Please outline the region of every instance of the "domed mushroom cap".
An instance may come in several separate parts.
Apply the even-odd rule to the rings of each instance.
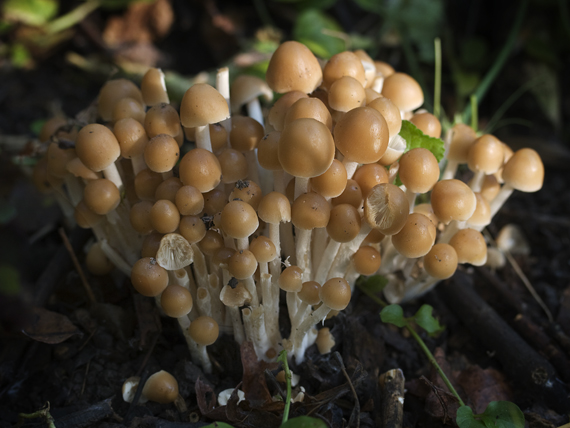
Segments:
[[[325,104],[319,98],[301,98],[289,107],[284,118],[283,126],[285,128],[296,119],[305,118],[312,118],[326,125],[329,130],[332,131],[332,123],[333,123],[331,115]]]
[[[482,228],[487,225],[491,223],[491,210],[489,202],[485,198],[481,193],[475,193],[476,198],[477,202],[476,204],[476,208],[472,216],[467,220],[467,224],[472,227],[477,228]]]
[[[360,107],[366,103],[366,96],[364,88],[360,82],[351,76],[344,76],[333,82],[329,90],[328,98],[329,106],[336,111],[346,112],[354,108]]]
[[[143,98],[140,90],[134,83],[127,79],[120,78],[107,81],[100,90],[97,103],[98,115],[105,121],[110,121],[112,118],[113,110],[116,102],[123,98],[128,97],[133,98],[140,103],[143,104]]]
[[[95,180],[101,177],[101,173],[97,173],[86,167],[77,156],[71,160],[67,162],[66,167],[67,171],[76,177],[81,178],[87,180]]]
[[[221,215],[221,227],[226,234],[231,237],[237,239],[247,238],[255,232],[259,225],[259,221],[256,212],[248,203],[237,200],[232,200],[223,209]]]
[[[361,189],[363,197],[366,198],[371,189],[377,185],[388,182],[388,174],[386,168],[376,163],[366,164],[359,167],[355,172],[352,178],[357,182]]]
[[[326,198],[335,198],[341,195],[346,187],[347,183],[347,174],[346,169],[342,162],[336,159],[334,159],[330,167],[322,175],[310,178],[310,185],[312,190]]]
[[[429,275],[437,279],[446,279],[451,277],[455,273],[458,263],[458,259],[456,251],[451,245],[443,243],[438,243],[433,246],[424,258],[424,268]]]
[[[156,260],[160,266],[168,270],[173,271],[184,268],[193,262],[193,251],[189,242],[181,234],[175,233],[170,233],[162,236],[156,256]]]
[[[239,75],[234,80],[230,88],[230,96],[231,108],[233,112],[239,111],[240,107],[250,102],[260,96],[263,96],[264,100],[268,102],[272,101],[273,97],[273,92],[267,83],[263,80],[255,76],[249,75]]]
[[[119,204],[121,199],[119,190],[112,181],[105,179],[97,179],[95,180],[90,180],[86,185],[84,189],[84,200],[89,209],[90,209],[97,214],[104,215],[114,210]]]
[[[349,304],[351,297],[351,288],[347,281],[343,278],[331,278],[323,284],[319,293],[320,298],[323,302],[323,304],[334,310],[340,311],[345,309]]]
[[[302,92],[298,91],[292,91],[286,93],[277,100],[273,105],[269,111],[268,118],[268,123],[277,131],[282,131],[284,127],[284,120],[289,108],[298,100],[302,98],[308,98],[308,95]]]
[[[276,249],[274,243],[268,238],[264,236],[259,236],[253,240],[250,244],[249,249],[255,256],[258,262],[263,263],[267,263],[273,260],[277,257]]]
[[[340,196],[331,199],[332,207],[341,204],[348,204],[352,205],[357,209],[361,207],[363,199],[362,189],[360,187],[357,181],[353,179],[348,179],[345,184],[345,188]]]
[[[212,123],[220,122],[230,117],[229,108],[225,99],[215,88],[205,83],[197,83],[190,87],[184,95],[180,107],[180,119],[183,126],[189,128],[208,125]]]
[[[323,85],[327,88],[331,88],[334,82],[345,76],[349,76],[355,79],[364,87],[366,83],[366,79],[364,67],[359,57],[351,51],[345,51],[334,55],[327,61],[323,70]]]
[[[140,171],[135,177],[134,182],[135,192],[138,198],[142,200],[155,200],[155,195],[157,187],[163,182],[161,174],[157,173],[147,168]]]
[[[402,182],[409,191],[416,193],[426,193],[435,185],[439,178],[440,170],[437,160],[431,151],[424,148],[419,147],[410,150],[403,154],[399,161],[399,175]]]
[[[161,103],[153,106],[147,111],[144,120],[144,127],[149,139],[160,134],[166,134],[175,137],[181,134],[180,118],[177,110],[171,105],[171,104]]]
[[[150,376],[143,387],[142,395],[146,397],[150,401],[151,401],[163,404],[171,403],[175,401],[179,394],[178,384],[176,380],[172,375],[165,371],[162,370]]]
[[[389,137],[396,135],[400,132],[401,128],[402,122],[400,111],[396,105],[387,97],[382,96],[375,99],[371,102],[367,104],[367,106],[373,108],[382,114],[388,126],[389,132]]]
[[[200,242],[204,238],[206,234],[206,228],[204,223],[200,217],[193,215],[186,215],[181,218],[179,226],[179,231],[182,236],[191,244]]]
[[[258,262],[253,252],[248,250],[241,250],[235,252],[229,257],[227,265],[228,270],[231,276],[239,280],[243,280],[251,277],[255,272],[258,266]]]
[[[85,126],[79,131],[76,141],[76,151],[77,155],[86,166],[96,172],[106,169],[118,159],[121,153],[120,146],[118,141],[113,132],[103,125],[94,123]]]
[[[291,221],[291,205],[286,196],[281,193],[273,191],[267,194],[268,195],[263,196],[258,206],[258,214],[260,219],[266,223],[275,224],[282,222],[287,222]]]
[[[173,284],[166,287],[166,289],[162,292],[160,302],[162,308],[167,316],[175,318],[179,318],[187,315],[192,310],[193,304],[193,300],[190,292],[185,288],[177,284]]]
[[[282,271],[278,281],[281,289],[288,292],[297,292],[301,291],[303,284],[303,271],[297,266],[289,266]]]
[[[78,226],[82,228],[91,228],[98,225],[103,221],[105,217],[101,215],[95,213],[87,207],[84,200],[81,200],[75,208],[74,214],[74,218]]]
[[[448,150],[447,159],[461,163],[467,163],[469,150],[471,146],[477,138],[475,131],[469,126],[465,124],[457,124],[452,127],[451,141]]]
[[[503,166],[504,154],[503,143],[495,137],[489,134],[486,134],[475,140],[471,145],[468,152],[468,165],[469,169],[475,172],[483,172],[486,174],[492,174],[498,171]]]
[[[462,221],[468,220],[473,214],[476,208],[477,201],[474,192],[466,184],[459,180],[454,179],[442,180],[434,185],[431,195],[431,204],[434,212],[438,219],[446,225],[453,220]]]
[[[381,264],[381,254],[377,250],[370,246],[361,246],[356,252],[353,257],[354,267],[357,272],[362,275],[371,275],[375,273],[379,268]]]
[[[401,231],[392,236],[392,243],[398,252],[408,258],[416,258],[421,257],[428,253],[434,244],[436,236],[436,230],[435,226],[427,217],[422,214],[416,213],[410,213]]]
[[[321,291],[321,286],[318,282],[314,281],[307,281],[302,283],[301,290],[297,293],[300,300],[312,306],[318,305],[322,301],[319,295],[320,289]]]
[[[48,170],[50,174],[56,177],[60,178],[64,178],[68,173],[67,167],[68,162],[72,161],[76,156],[76,150],[72,148],[66,149],[60,148],[59,144],[55,142],[49,143],[48,149],[46,155]]]
[[[141,81],[141,91],[144,102],[146,105],[151,106],[162,103],[170,103],[165,82],[165,76],[161,69],[157,68],[150,68],[144,75]]]
[[[278,153],[279,140],[281,133],[276,131],[273,131],[263,137],[258,143],[257,152],[258,161],[261,167],[270,171],[279,171],[283,169],[279,160]]]
[[[364,217],[370,226],[374,229],[378,230],[385,235],[393,235],[402,229],[406,221],[409,214],[409,203],[405,194],[399,187],[389,183],[382,183],[372,188],[368,195],[364,201]]]
[[[311,51],[304,45],[295,41],[288,41],[281,44],[273,54],[270,60],[266,73],[266,80],[270,88],[279,93],[284,93],[292,91],[299,91],[307,94],[312,92],[322,83],[322,70],[317,59]]]
[[[174,203],[168,200],[158,200],[153,205],[150,211],[150,221],[153,229],[161,233],[169,233],[173,232],[178,228],[180,221],[180,214]]]
[[[144,151],[144,156],[145,162],[150,170],[159,173],[164,173],[172,170],[178,161],[180,149],[175,139],[169,135],[165,134],[160,134],[151,138],[146,145]]]
[[[237,150],[229,148],[225,148],[217,157],[222,170],[222,182],[226,184],[235,183],[239,180],[244,180],[248,174],[248,163],[243,153]]]
[[[327,232],[330,238],[337,242],[348,242],[354,239],[359,234],[361,226],[361,218],[357,209],[353,206],[349,204],[341,204],[331,208],[329,221],[326,227]]]
[[[121,155],[125,158],[129,159],[136,156],[142,155],[148,141],[148,137],[143,125],[138,121],[132,118],[125,118],[118,121],[114,124],[113,131],[120,145]]]
[[[199,190],[192,186],[187,185],[179,188],[176,193],[175,198],[175,203],[181,215],[185,216],[188,215],[197,215],[203,210],[204,206],[204,199],[203,195]]]
[[[222,173],[220,164],[215,155],[207,150],[199,148],[195,148],[186,153],[181,160],[179,166],[179,172],[180,178],[183,184],[193,186],[203,193],[208,192],[216,187],[220,182]]]
[[[458,259],[458,263],[468,263],[477,266],[481,266],[485,264],[487,257],[487,247],[483,236],[479,231],[469,228],[459,230],[450,240],[449,243],[456,251]]]
[[[125,118],[132,118],[142,123],[145,117],[145,110],[143,105],[133,98],[127,97],[120,99],[116,102],[112,112],[112,121],[115,122]]]
[[[441,134],[441,124],[439,120],[432,113],[427,112],[420,113],[414,114],[410,120],[417,128],[421,130],[424,134],[434,138],[440,138]]]
[[[168,274],[166,270],[160,266],[154,258],[146,257],[138,260],[133,266],[131,273],[131,281],[135,289],[144,296],[153,297],[160,295],[168,285]]]
[[[247,116],[241,116],[237,115],[232,117],[232,126],[229,137],[230,143],[232,148],[243,152],[251,151],[255,149],[260,141],[265,135],[263,126],[258,121],[251,117]]]
[[[517,190],[525,192],[534,192],[541,189],[544,181],[544,166],[538,153],[532,149],[524,148],[515,152],[513,156],[507,162],[503,170],[502,177],[505,182]]]
[[[154,204],[150,201],[145,200],[136,203],[132,206],[130,211],[129,218],[131,225],[135,231],[143,235],[151,233],[153,231],[153,227],[151,221],[150,213]]]
[[[423,92],[417,81],[410,76],[404,73],[397,72],[385,78],[382,89],[382,94],[389,99],[403,112],[415,110],[423,104],[424,100]]]
[[[389,133],[387,124],[383,116],[375,109],[368,107],[361,107],[351,110],[343,115],[334,128],[334,139],[337,149],[342,153],[346,160],[361,163],[373,163],[378,161],[384,154],[388,146],[389,138]]]
[[[319,228],[326,227],[330,218],[330,205],[322,196],[316,193],[311,192],[300,195],[294,202],[291,208],[292,218],[292,222],[295,227],[306,230],[310,230],[314,228]]]
[[[335,144],[332,136],[328,128],[322,123],[314,119],[308,118],[301,118],[290,123],[282,132],[280,137],[278,150],[279,160],[284,170],[290,174],[297,177],[311,178],[322,174],[328,169],[333,161],[335,153]]]
[[[208,316],[201,316],[192,321],[188,330],[188,331],[193,340],[200,345],[208,346],[214,343],[217,339],[219,335],[219,327],[216,321],[212,318]]]

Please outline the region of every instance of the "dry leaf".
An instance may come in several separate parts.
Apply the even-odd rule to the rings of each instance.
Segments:
[[[80,331],[66,316],[40,307],[37,307],[32,310],[32,314],[30,324],[21,331],[26,335],[37,341],[50,344],[57,344],[62,342],[75,335],[82,335]]]

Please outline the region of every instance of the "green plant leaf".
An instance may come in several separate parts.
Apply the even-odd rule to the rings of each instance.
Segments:
[[[280,428],[325,428],[327,427],[326,423],[322,420],[318,418],[314,418],[306,416],[299,416],[301,417],[296,417],[289,420],[280,426]]]
[[[385,288],[388,283],[388,279],[383,276],[379,275],[373,275],[366,278],[361,284],[362,288],[369,292],[376,294],[381,292]]]
[[[294,39],[306,45],[316,55],[323,58],[329,58],[335,54],[346,50],[346,41],[329,33],[334,33],[343,34],[343,29],[334,19],[318,9],[307,9],[300,14],[297,19],[293,31]]]
[[[414,316],[414,321],[431,335],[435,334],[443,330],[444,328],[437,319],[433,317],[432,313],[433,309],[430,305],[424,304],[419,309]]]
[[[4,4],[2,10],[4,14],[4,19],[11,21],[21,22],[31,26],[40,26],[46,23],[51,19],[56,16],[58,9],[58,0],[7,0]]]
[[[479,420],[475,419],[475,415],[473,414],[472,409],[468,406],[461,406],[457,411],[456,418],[456,422],[459,428],[485,428],[485,424]]]
[[[445,150],[444,143],[441,139],[432,137],[426,135],[412,123],[406,120],[402,120],[402,127],[399,135],[406,140],[406,152],[414,148],[422,147],[431,151],[439,163],[444,155]]]
[[[204,428],[233,428],[235,427],[226,423],[220,422],[215,422],[211,424],[203,427]]]
[[[484,413],[479,415],[474,415],[471,409],[467,406],[463,406],[458,409],[457,414],[456,422],[460,428],[477,428],[481,427],[492,428],[523,428],[525,424],[524,415],[517,405],[511,402],[505,401],[491,401],[487,407]]]
[[[399,305],[393,304],[385,307],[380,313],[381,320],[386,323],[390,323],[395,325],[399,327],[405,327],[408,323],[403,314],[403,308]]]

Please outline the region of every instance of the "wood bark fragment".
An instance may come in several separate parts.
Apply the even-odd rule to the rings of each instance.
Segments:
[[[404,387],[405,378],[401,369],[392,369],[379,376],[379,386],[381,391],[380,414],[378,425],[381,428],[397,428],[402,427],[403,421]]]

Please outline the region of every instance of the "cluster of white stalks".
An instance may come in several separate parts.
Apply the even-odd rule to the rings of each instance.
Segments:
[[[439,280],[452,276],[459,263],[484,264],[487,246],[481,232],[514,189],[536,192],[542,185],[544,170],[539,156],[529,148],[514,152],[492,135],[477,135],[469,126],[457,124],[445,136],[445,157],[440,163],[430,150],[420,147],[409,149],[399,130],[406,119],[428,136],[441,138],[441,124],[435,116],[422,110],[423,94],[416,80],[361,51],[339,53],[327,61],[318,60],[305,45],[295,42],[284,42],[272,56],[265,80],[242,74],[231,81],[226,68],[218,70],[215,87],[201,82],[189,87],[178,107],[170,104],[161,70],[151,68],[144,76],[140,87],[125,79],[109,80],[102,88],[96,104],[77,119],[54,118],[46,123],[41,136],[47,147],[45,158],[38,163],[34,175],[38,187],[64,195],[63,207],[80,227],[92,228],[97,239],[87,256],[95,271],[114,266],[130,276],[137,292],[154,298],[165,315],[178,319],[194,360],[208,373],[213,368],[206,347],[216,341],[220,332],[232,335],[237,342],[252,341],[258,358],[272,361],[283,348],[301,364],[306,351],[317,339],[320,322],[347,307],[358,275],[382,274],[390,279],[384,295],[391,302],[402,302],[429,291]],[[469,184],[455,178],[457,165],[466,164],[473,173]],[[278,324],[280,307],[288,313],[290,327]],[[320,328],[324,340],[330,340],[330,331]]]

